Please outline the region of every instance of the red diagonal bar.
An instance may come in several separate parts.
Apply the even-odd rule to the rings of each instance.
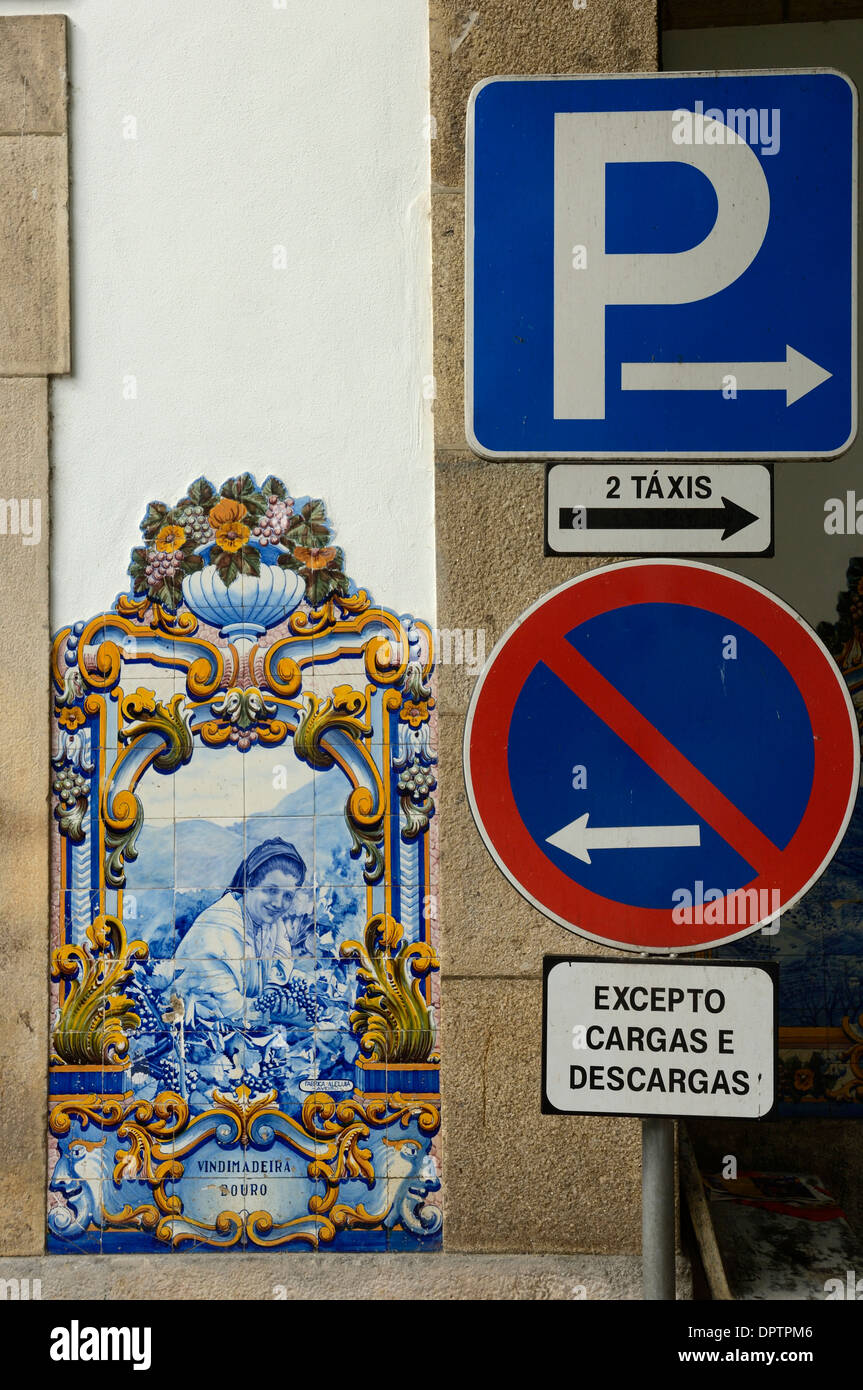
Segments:
[[[783,868],[783,853],[707,778],[588,661],[568,642],[562,639],[543,653],[542,662],[557,676],[674,791],[738,853],[764,877],[779,883]]]

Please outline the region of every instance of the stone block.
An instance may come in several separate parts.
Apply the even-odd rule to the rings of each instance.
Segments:
[[[0,135],[65,134],[67,109],[66,15],[20,15],[0,17]]]
[[[432,183],[452,188],[463,187],[466,102],[473,86],[488,75],[647,71],[655,70],[658,59],[657,0],[588,0],[585,8],[576,8],[572,0],[547,0],[541,5],[525,5],[523,0],[478,0],[475,6],[464,0],[430,0],[431,67],[431,112],[436,121],[436,138],[432,144]]]
[[[52,135],[27,135],[20,137],[0,136],[0,187],[3,191],[0,237],[0,376],[43,376],[66,373],[70,368],[69,321],[68,189],[66,140]]]
[[[4,713],[4,735],[0,749],[0,768],[8,846],[0,859],[0,966],[6,1004],[0,1019],[0,1082],[4,1103],[0,1117],[0,1185],[5,1216],[0,1233],[0,1253],[30,1254],[42,1251],[44,1222],[46,1077],[48,1041],[48,932],[49,910],[48,790],[50,778],[48,655],[48,420],[47,381],[32,379],[0,380],[0,476],[4,495],[0,502],[0,626],[4,634],[3,660],[0,664],[0,705]],[[40,503],[39,543],[27,545],[22,524],[26,505],[33,539],[34,504]]]
[[[444,1228],[447,1251],[628,1254],[640,1250],[640,1128],[637,1119],[545,1115],[541,1113],[541,979],[445,979],[442,1090],[445,1098],[443,1144],[446,1179]]]
[[[434,411],[435,446],[439,450],[467,451],[464,416],[464,196],[460,193],[436,193],[432,200],[433,315],[436,392]]]

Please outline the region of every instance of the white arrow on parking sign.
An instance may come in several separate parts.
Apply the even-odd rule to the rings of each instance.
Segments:
[[[709,391],[724,390],[728,377],[733,377],[735,390],[785,390],[787,407],[832,377],[832,373],[786,344],[786,360],[776,362],[707,363],[697,362],[657,362],[621,363],[621,390],[640,391]]]

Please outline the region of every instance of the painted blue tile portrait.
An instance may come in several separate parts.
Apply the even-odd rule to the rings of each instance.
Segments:
[[[304,1249],[435,1248],[440,1242],[438,971],[433,902],[435,757],[432,635],[426,623],[377,606],[349,579],[321,501],[289,497],[281,480],[240,476],[216,489],[200,478],[177,504],[150,503],[130,568],[131,586],[108,611],[60,632],[55,640],[55,818],[59,857],[52,978],[49,1248],[57,1250],[247,1249],[289,1245]]]

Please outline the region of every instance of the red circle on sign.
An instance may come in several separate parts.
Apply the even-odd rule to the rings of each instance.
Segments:
[[[611,946],[665,954],[705,949],[751,934],[797,902],[825,870],[842,840],[853,810],[859,779],[860,749],[855,713],[845,681],[820,639],[793,609],[753,582],[695,561],[646,560],[610,565],[580,576],[547,595],[521,616],[498,643],[475,687],[466,723],[464,756],[466,783],[472,812],[488,849],[512,884],[541,912],[576,933]],[[752,882],[702,909],[708,920],[674,921],[671,909],[631,906],[597,894],[565,874],[526,828],[509,782],[507,752],[514,706],[530,674],[552,648],[577,680],[580,696],[653,770],[664,769],[678,792],[715,831],[747,845],[747,858],[759,872]],[[812,728],[814,765],[810,799],[795,832],[783,850],[775,845],[565,640],[568,633],[585,621],[612,610],[647,603],[671,603],[705,610],[747,629],[777,656],[802,695]],[[770,909],[741,928],[731,899],[755,889]]]

